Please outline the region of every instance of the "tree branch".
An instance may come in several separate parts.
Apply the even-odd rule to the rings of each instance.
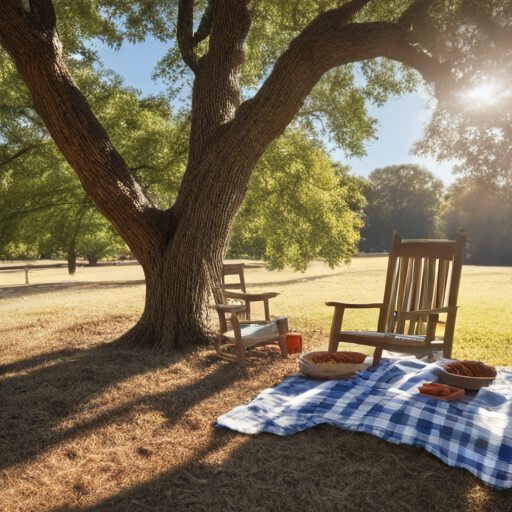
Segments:
[[[278,60],[272,72],[256,95],[241,106],[238,113],[241,119],[247,115],[246,123],[250,123],[249,119],[260,119],[266,121],[266,134],[270,141],[281,133],[300,109],[305,99],[322,76],[326,72],[334,67],[379,57],[384,57],[401,62],[419,71],[427,81],[432,81],[438,68],[437,62],[431,57],[411,44],[409,32],[396,24],[387,22],[340,24],[345,19],[345,13],[339,9],[321,14],[291,43],[289,48]]]
[[[243,47],[251,24],[251,19],[246,0],[217,0],[211,2],[212,10],[212,23],[210,32],[208,53],[201,58],[194,84],[192,101],[190,145],[190,154],[187,171],[184,177],[183,183],[187,183],[189,170],[193,171],[211,142],[217,140],[225,130],[229,122],[233,119],[240,104],[239,70],[245,59]]]
[[[33,149],[40,145],[42,143],[34,143],[25,148],[22,149],[16,153],[12,156],[3,161],[0,162],[0,168],[6,165],[10,162],[22,156]]]
[[[180,52],[184,61],[195,74],[198,69],[198,59],[194,52],[193,31],[193,14],[194,0],[179,0],[177,26],[177,39]]]
[[[209,36],[211,31],[212,21],[212,9],[211,4],[209,1],[198,28],[192,39],[192,43],[193,47],[197,46],[198,44]]]
[[[338,9],[340,13],[343,13],[343,21],[338,21],[341,23],[347,23],[352,20],[354,16],[366,6],[371,0],[351,0],[351,1],[339,7]]]
[[[404,11],[402,15],[398,18],[397,23],[401,26],[407,29],[412,29],[416,22],[423,22],[429,11],[432,5],[438,1],[436,0],[416,0]]]
[[[35,212],[51,208],[62,206],[82,206],[87,209],[88,208],[93,208],[95,204],[91,201],[89,202],[75,202],[53,203],[49,203],[37,206],[32,208],[19,211],[10,214],[0,218],[5,222],[21,217],[28,215]]]

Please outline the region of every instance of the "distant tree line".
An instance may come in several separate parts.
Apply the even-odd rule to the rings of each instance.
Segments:
[[[347,247],[337,247],[337,235],[342,230],[351,234],[352,252],[379,253],[388,251],[393,230],[397,230],[404,238],[454,238],[458,228],[463,227],[468,235],[465,256],[467,264],[508,266],[512,264],[512,182],[478,175],[462,176],[446,189],[441,181],[431,172],[415,164],[394,165],[374,170],[367,179],[351,174],[348,168],[332,162],[321,146],[316,146],[299,130],[288,132],[271,146],[258,165],[251,182],[252,187],[236,220],[227,254],[228,258],[264,259],[271,270],[289,265],[303,271],[311,259],[318,258],[332,264]],[[4,216],[1,228],[0,259],[66,257],[71,273],[76,269],[76,257],[84,257],[94,266],[100,258],[125,258],[130,254],[126,245],[81,192],[74,180],[66,181],[63,171],[56,180],[52,169],[62,164],[57,156],[49,160],[50,149],[42,145],[23,158],[17,158],[15,171],[25,173],[24,187],[0,187],[0,215]],[[118,88],[118,96],[147,111],[148,120],[161,119],[160,131],[168,135],[178,121],[166,117],[156,104],[145,104],[129,93],[124,98]],[[152,181],[147,184],[157,189],[161,184],[157,176],[158,166],[152,162]],[[311,178],[308,186],[296,186],[305,176]],[[30,169],[35,170],[31,179],[27,179]],[[154,129],[152,136],[163,136]]]
[[[494,179],[477,174],[462,176],[445,190],[442,182],[429,171],[415,164],[389,166],[373,171],[368,178],[368,185],[364,190],[368,202],[362,213],[364,225],[361,231],[360,252],[384,252],[388,250],[393,230],[397,230],[405,238],[443,238],[454,239],[457,229],[463,226],[468,236],[465,257],[467,264],[512,266],[512,183],[502,178]]]
[[[363,252],[383,252],[389,249],[392,231],[396,229],[405,238],[435,238],[438,233],[438,221],[441,211],[443,196],[443,183],[430,172],[417,165],[408,164],[404,165],[396,165],[374,170],[368,178],[369,184],[367,191],[368,204],[364,211],[364,226],[361,232],[361,241],[358,248]]]

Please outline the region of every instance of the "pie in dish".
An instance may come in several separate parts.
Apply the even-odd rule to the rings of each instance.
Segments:
[[[365,360],[367,356],[365,354],[356,352],[348,351],[342,351],[334,353],[327,353],[311,355],[309,358],[310,361],[315,364],[362,364]]]
[[[461,376],[470,377],[491,378],[496,377],[497,373],[495,368],[478,361],[465,360],[463,361],[457,361],[443,366],[443,369],[448,373]]]

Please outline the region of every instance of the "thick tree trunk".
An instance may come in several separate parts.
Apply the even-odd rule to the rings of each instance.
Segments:
[[[213,334],[209,325],[206,305],[208,301],[210,284],[216,281],[211,275],[215,265],[183,258],[174,262],[168,257],[164,257],[154,262],[151,268],[144,267],[146,282],[146,292],[144,312],[135,326],[118,340],[120,344],[130,347],[153,348],[168,350],[173,349],[184,349],[201,344],[206,344]]]
[[[243,197],[243,193],[236,194],[233,190],[240,186],[235,180],[224,182],[217,179],[218,173],[213,172],[196,184],[194,197],[181,212],[180,220],[164,254],[158,258],[139,258],[146,277],[146,296],[144,312],[136,326],[121,338],[120,342],[128,346],[149,347],[168,349],[180,349],[208,342],[213,334],[208,323],[209,312],[207,305],[212,301],[212,291],[221,281],[221,268],[232,224]],[[222,167],[237,165],[221,155],[216,165]]]
[[[207,343],[213,334],[209,322],[208,304],[211,297],[211,291],[220,281],[222,257],[227,239],[226,235],[223,243],[209,244],[208,223],[205,223],[203,231],[194,233],[185,229],[175,236],[165,255],[158,259],[142,264],[146,280],[146,292],[144,312],[137,324],[118,341],[124,345],[138,347],[166,349],[183,349],[188,347]]]

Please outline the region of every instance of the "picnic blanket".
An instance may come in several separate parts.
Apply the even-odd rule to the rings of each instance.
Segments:
[[[491,486],[499,489],[512,488],[512,369],[500,368],[493,386],[475,391],[469,391],[459,400],[448,402],[420,395],[417,388],[425,381],[437,381],[436,363],[428,364],[413,358],[396,359],[383,359],[378,367],[364,370],[348,380],[315,381],[299,374],[290,377],[274,388],[265,390],[249,403],[238,407],[218,418],[217,425],[249,434],[268,432],[280,435],[287,435],[326,423],[342,428],[370,433],[391,442],[420,446],[449,465],[465,468]]]

